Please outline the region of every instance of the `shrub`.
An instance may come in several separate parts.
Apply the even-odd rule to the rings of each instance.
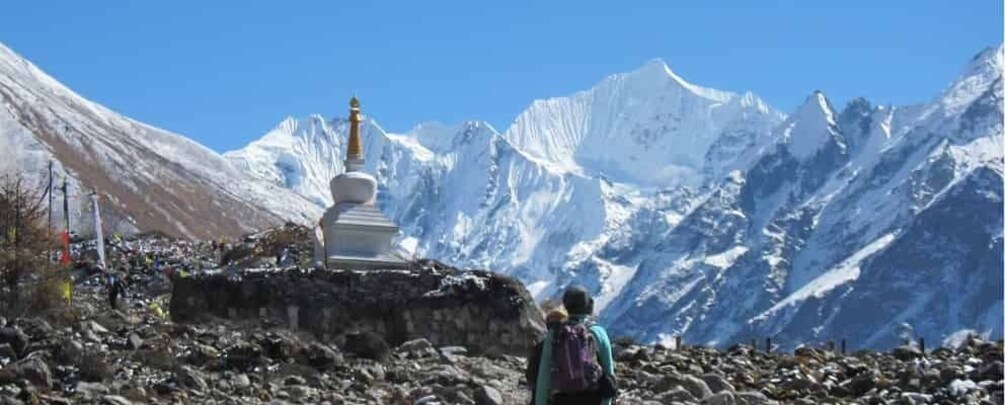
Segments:
[[[310,240],[309,230],[305,227],[288,222],[281,227],[269,231],[263,238],[260,245],[262,254],[268,256],[274,256],[279,255],[283,248],[293,248],[298,251],[306,250],[304,244]]]

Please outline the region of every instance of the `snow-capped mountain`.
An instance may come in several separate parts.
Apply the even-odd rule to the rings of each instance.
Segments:
[[[860,98],[839,109],[816,91],[790,116],[774,110],[756,96],[709,89],[686,82],[657,59],[629,73],[610,76],[583,93],[533,102],[503,133],[477,120],[454,125],[427,123],[401,134],[387,132],[369,116],[362,127],[367,170],[379,178],[379,207],[403,228],[398,244],[412,253],[462,266],[486,268],[520,277],[539,299],[551,297],[573,282],[593,289],[601,319],[614,335],[628,335],[647,341],[666,341],[680,333],[688,342],[724,345],[769,336],[783,346],[846,338],[853,348],[897,345],[907,323],[917,335],[939,340],[957,330],[970,328],[1002,337],[1002,194],[1003,190],[1002,47],[977,54],[956,80],[931,102],[909,106],[875,106]],[[42,185],[49,160],[71,179],[75,228],[88,229],[85,193],[95,190],[103,197],[106,226],[124,231],[158,229],[177,235],[206,238],[237,234],[288,220],[313,224],[330,201],[328,182],[341,171],[348,123],[340,118],[287,119],[248,147],[220,155],[178,135],[131,120],[80,97],[8,49],[0,46],[0,146],[14,151],[14,159],[0,160],[0,171],[22,173]]]
[[[85,234],[93,229],[88,194],[95,191],[101,198],[105,225],[111,230],[127,231],[155,229],[179,236],[211,238],[242,233],[291,220],[307,223],[319,216],[321,209],[296,193],[241,172],[218,154],[184,137],[129,119],[79,96],[6,47],[0,46],[0,145],[12,158],[0,160],[0,173],[22,173],[31,184],[45,187],[50,160],[58,177],[67,176],[71,197],[71,227]],[[61,223],[61,210],[55,209],[54,214]]]
[[[389,133],[368,117],[365,126],[367,169],[378,176],[380,208],[402,226],[401,246],[418,254],[465,266],[484,267],[518,276],[540,300],[553,295],[570,282],[586,285],[597,294],[597,308],[614,333],[663,342],[680,333],[687,341],[722,344],[770,336],[784,346],[846,337],[852,347],[896,345],[905,322],[919,334],[937,340],[963,327],[1002,334],[1001,207],[1002,160],[1001,85],[1002,51],[1000,47],[980,53],[953,84],[931,103],[907,107],[873,106],[861,98],[838,110],[821,91],[812,93],[790,117],[774,110],[751,93],[741,95],[700,87],[682,80],[661,61],[651,61],[635,71],[608,77],[586,92],[534,102],[502,135],[486,123],[470,122],[455,126],[427,122],[404,134]],[[264,138],[226,156],[237,165],[327,205],[327,181],[340,170],[346,129],[344,120],[325,121],[317,116],[299,121],[288,119]]]
[[[706,175],[715,178],[740,164],[750,148],[762,143],[764,135],[784,117],[751,93],[741,95],[700,87],[686,82],[669,69],[663,60],[653,60],[633,72],[608,77],[591,89],[570,96],[536,101],[517,118],[503,136],[528,156],[548,163],[552,170],[583,173],[589,176],[603,176],[614,181],[646,186],[698,185]]]
[[[774,131],[773,142],[749,168],[701,193],[700,201],[676,227],[641,239],[658,239],[655,249],[637,245],[609,252],[600,258],[636,268],[635,276],[604,314],[612,328],[648,340],[662,340],[680,332],[687,340],[721,345],[769,335],[785,347],[845,337],[854,348],[898,345],[903,325],[910,325],[917,336],[940,340],[955,330],[970,328],[1002,336],[1002,85],[1002,47],[980,53],[944,93],[928,104],[906,108],[874,107],[859,99],[838,113],[820,92],[810,96],[802,107]]]

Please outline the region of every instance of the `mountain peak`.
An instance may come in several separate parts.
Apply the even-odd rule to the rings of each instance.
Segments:
[[[292,116],[286,116],[273,130],[282,130],[286,132],[292,133],[296,128],[298,126],[299,120]]]
[[[664,59],[658,58],[653,58],[646,62],[642,66],[627,74],[627,77],[653,84],[662,82],[667,84],[671,84],[687,90],[695,95],[718,102],[725,102],[731,99],[735,96],[733,93],[707,88],[690,83],[671,69]]]
[[[327,129],[330,125],[321,114],[312,114],[304,118],[298,118],[291,116],[287,116],[261,138],[251,143],[270,147],[289,147],[296,142],[296,138],[306,138],[312,135],[325,134]]]
[[[986,47],[972,57],[970,62],[972,63],[977,62],[995,59],[997,56],[1000,61],[1000,57],[1005,50],[1005,43],[994,46],[990,46]]]
[[[823,143],[835,133],[836,122],[834,110],[822,91],[816,90],[811,94],[783,126],[782,140],[788,143],[790,153],[800,159],[804,159],[813,155]]]
[[[822,91],[816,89],[811,95],[807,97],[803,104],[798,108],[795,116],[803,116],[807,117],[812,116],[820,117],[833,123],[833,117],[834,111],[829,101]]]
[[[462,128],[466,129],[475,130],[489,130],[487,131],[498,133],[498,131],[489,123],[485,121],[475,120],[467,120],[462,123]]]
[[[468,120],[459,124],[453,125],[444,124],[436,121],[430,121],[422,123],[416,126],[406,134],[416,140],[423,146],[433,151],[444,152],[450,151],[460,141],[467,142],[483,133],[492,134],[498,134],[497,130],[485,121]]]
[[[976,54],[968,63],[958,78],[944,90],[938,100],[929,107],[922,115],[928,117],[935,113],[945,116],[949,116],[961,113],[968,106],[985,92],[998,80],[1002,79],[1002,71],[1005,64],[1005,50],[1002,45],[995,47],[989,47]]]
[[[639,72],[647,72],[655,74],[670,74],[675,76],[664,59],[660,58],[652,58],[646,62],[641,66],[634,71]]]
[[[979,52],[970,60],[961,76],[964,78],[977,75],[990,76],[1000,76],[1003,66],[1005,66],[1005,49],[1003,43],[996,47],[988,47]]]

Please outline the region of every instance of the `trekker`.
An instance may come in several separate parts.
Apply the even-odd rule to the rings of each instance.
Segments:
[[[563,296],[563,305],[568,313],[568,320],[554,328],[550,328],[543,343],[533,396],[536,405],[561,405],[565,404],[588,405],[610,405],[616,394],[616,385],[614,377],[614,364],[610,341],[604,328],[591,321],[594,302],[585,288],[576,286],[568,288]]]
[[[525,376],[531,392],[531,405],[535,404],[535,390],[544,340],[538,342],[532,350],[528,359],[528,365],[525,371]],[[560,327],[568,319],[568,315],[564,308],[556,308],[549,311],[545,318],[547,329],[549,332]]]
[[[118,309],[117,305],[120,294],[124,293],[125,285],[124,281],[121,276],[113,271],[110,271],[107,276],[107,286],[109,297],[109,302],[112,309]]]

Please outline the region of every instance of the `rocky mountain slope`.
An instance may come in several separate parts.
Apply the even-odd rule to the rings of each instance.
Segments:
[[[88,194],[95,192],[101,197],[106,223],[110,229],[124,231],[157,229],[174,235],[202,238],[232,236],[291,220],[301,222],[313,221],[320,213],[320,209],[302,197],[283,188],[241,172],[215,152],[184,137],[129,119],[81,97],[0,43],[0,147],[13,157],[0,161],[0,173],[23,173],[31,183],[44,188],[48,178],[47,169],[49,162],[53,162],[57,178],[68,177],[71,197],[71,227],[84,234],[92,229]],[[54,213],[59,220],[62,210],[56,209]]]
[[[403,226],[402,247],[461,266],[489,268],[519,277],[538,298],[550,297],[569,283],[585,284],[598,295],[598,308],[614,330],[653,343],[682,333],[686,340],[723,345],[753,337],[773,336],[783,345],[845,337],[856,347],[895,346],[906,328],[934,340],[967,327],[1001,337],[1001,253],[1002,93],[1002,50],[1000,46],[975,55],[958,78],[933,101],[915,106],[874,106],[861,98],[838,110],[822,92],[815,92],[790,116],[782,115],[750,93],[742,95],[704,88],[684,81],[660,61],[652,61],[635,71],[606,78],[591,89],[566,97],[535,101],[503,134],[482,122],[469,122],[454,126],[429,122],[401,135],[386,132],[372,119],[367,119],[367,169],[379,176],[381,209]],[[327,204],[326,178],[338,172],[345,122],[312,117],[303,121],[288,119],[266,137],[226,156],[238,166]]]

